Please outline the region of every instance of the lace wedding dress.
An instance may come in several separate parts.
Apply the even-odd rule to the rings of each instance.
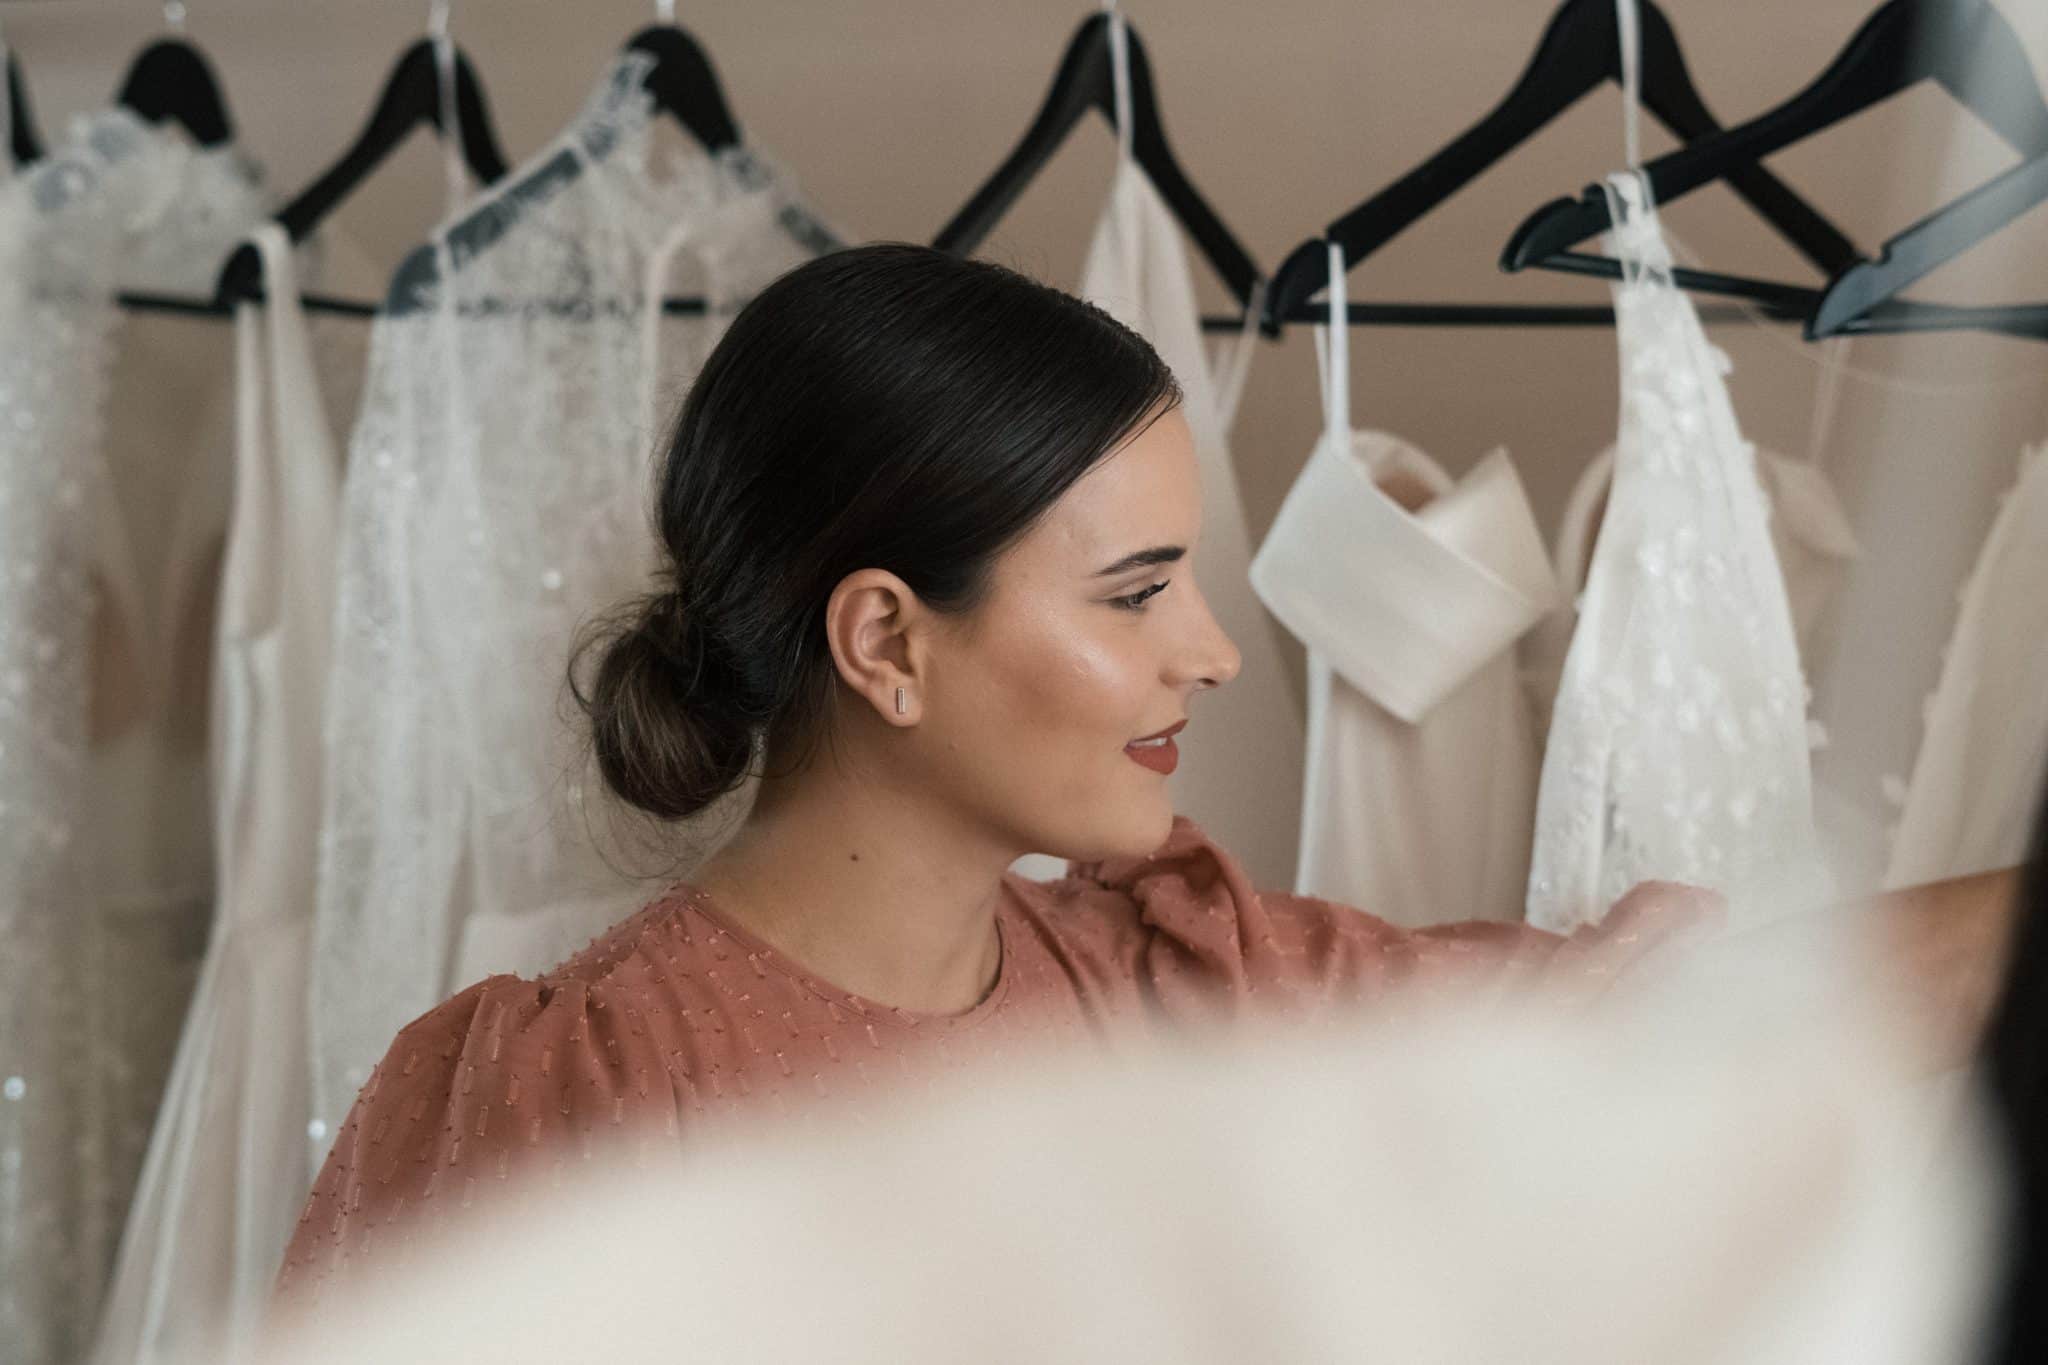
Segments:
[[[1737,922],[1825,894],[1813,823],[1804,684],[1783,576],[1772,547],[1754,448],[1740,436],[1725,386],[1726,357],[1708,343],[1691,301],[1671,281],[1672,260],[1642,176],[1631,173],[1609,178],[1614,227],[1608,243],[1626,271],[1614,290],[1623,399],[1612,486],[1560,682],[1541,774],[1528,906],[1530,923],[1563,932],[1593,920],[1636,882],[1658,878],[1707,885],[1728,894]]]
[[[163,320],[124,320],[113,299],[118,288],[205,293],[228,249],[265,210],[254,172],[232,148],[197,149],[179,133],[115,107],[80,119],[50,154],[0,189],[0,617],[0,993],[0,1336],[12,1361],[70,1360],[85,1346],[198,964],[212,892],[204,784],[204,699],[205,619],[224,497],[218,425],[209,416],[208,379],[226,380],[225,336],[197,346]]]
[[[649,502],[658,438],[678,396],[737,307],[773,277],[810,256],[810,220],[788,180],[754,150],[660,157],[643,53],[618,61],[573,125],[531,161],[487,194],[476,211],[505,213],[511,225],[484,249],[459,253],[450,226],[435,233],[438,281],[413,310],[379,318],[345,477],[311,996],[315,1159],[397,1029],[463,984],[495,971],[540,972],[636,905],[647,891],[632,871],[675,873],[673,850],[658,868],[634,861],[621,814],[595,781],[564,679],[574,636],[594,616],[648,587],[656,559]],[[704,316],[666,317],[650,304],[670,282],[708,299]],[[710,837],[752,796],[745,787],[684,831]]]
[[[1810,670],[1819,649],[1821,630],[1863,553],[1843,502],[1823,471],[1808,459],[1788,457],[1760,447],[1755,458],[1767,500],[1771,539],[1783,576],[1802,664]],[[1609,446],[1583,470],[1570,491],[1554,541],[1553,559],[1565,600],[1524,640],[1520,653],[1524,684],[1541,725],[1547,726],[1576,623],[1574,600],[1583,589],[1612,486],[1615,451]]]

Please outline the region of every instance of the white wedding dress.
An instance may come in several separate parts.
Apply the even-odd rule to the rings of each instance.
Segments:
[[[1900,887],[2022,863],[2048,779],[2048,629],[2044,629],[2043,599],[2048,596],[2048,445],[2024,452],[2017,482],[2005,497],[1964,591],[1936,690],[1928,702],[1920,748],[1891,848],[1885,886]]]
[[[1839,495],[1823,471],[1812,462],[1759,449],[1756,459],[1767,501],[1772,545],[1781,569],[1802,662],[1810,669],[1822,627],[1863,551]],[[1541,728],[1547,726],[1578,617],[1573,602],[1584,588],[1613,481],[1615,449],[1608,447],[1585,468],[1569,493],[1552,552],[1560,588],[1569,596],[1524,642],[1521,652],[1524,681]]]
[[[1176,810],[1195,819],[1246,865],[1257,885],[1286,885],[1295,854],[1302,737],[1301,712],[1286,676],[1277,628],[1252,591],[1247,578],[1251,542],[1227,439],[1257,335],[1248,330],[1214,353],[1205,339],[1180,227],[1130,150],[1127,116],[1119,118],[1119,155],[1107,205],[1095,229],[1078,292],[1148,340],[1173,372],[1183,392],[1182,411],[1194,435],[1202,482],[1203,516],[1197,578],[1210,609],[1242,655],[1237,678],[1191,703],[1191,727],[1168,790]],[[1065,861],[1033,855],[1018,866],[1026,875],[1061,876]],[[1117,90],[1127,90],[1122,29],[1115,30]]]
[[[1724,381],[1727,358],[1708,343],[1693,304],[1671,281],[1672,260],[1643,176],[1630,171],[1606,182],[1614,225],[1607,242],[1625,272],[1613,289],[1623,397],[1613,479],[1553,710],[1541,774],[1527,907],[1529,923],[1563,932],[1591,922],[1638,881],[1661,879],[1706,885],[1727,894],[1737,923],[1824,899],[1828,886],[1814,829],[1805,687],[1783,574],[1773,550],[1754,447],[1740,436]],[[1629,145],[1634,148],[1638,53],[1623,45]],[[1622,33],[1633,33],[1633,0],[1622,0]]]
[[[629,843],[636,824],[602,794],[565,681],[573,639],[597,615],[648,587],[656,561],[649,502],[654,458],[670,407],[741,302],[811,253],[787,225],[805,214],[789,181],[753,150],[657,159],[655,113],[641,83],[649,57],[630,52],[618,62],[571,127],[502,183],[517,186],[541,168],[576,163],[578,172],[522,205],[502,238],[457,262],[446,226],[435,233],[439,283],[417,311],[377,318],[361,416],[350,445],[344,488],[311,995],[316,1159],[396,1030],[464,984],[492,972],[541,972],[638,904],[648,887],[631,873],[675,875],[675,831],[659,831],[660,863]],[[666,319],[649,302],[676,273],[710,300],[706,316]],[[748,786],[689,826],[707,846],[752,796]],[[480,208],[507,207],[496,186]]]
[[[1326,428],[1251,565],[1250,582],[1273,612],[1308,648],[1309,729],[1296,892],[1361,907],[1391,922],[1415,926],[1469,919],[1519,920],[1526,888],[1537,759],[1530,714],[1518,684],[1514,645],[1556,605],[1555,583],[1533,511],[1505,450],[1495,450],[1455,482],[1430,458],[1396,436],[1351,428],[1345,298],[1344,261],[1330,246],[1332,325],[1318,330]]]
[[[1912,793],[1932,696],[1942,684],[1944,650],[1957,629],[1959,606],[2006,494],[2019,481],[2021,452],[2041,437],[2038,347],[2027,340],[1961,333],[1928,333],[1867,339],[1842,337],[1816,348],[1820,372],[1806,451],[1840,488],[1866,549],[1831,610],[1820,650],[1808,659],[1815,718],[1825,726],[1828,743],[1814,754],[1816,819],[1843,890],[1858,893],[1884,885],[1896,832]]]
[[[182,133],[114,107],[79,119],[50,153],[0,189],[0,544],[0,838],[0,1256],[0,1333],[12,1361],[72,1360],[86,1345],[197,968],[211,901],[210,841],[203,798],[206,626],[223,502],[218,400],[228,372],[225,334],[185,320],[123,317],[113,298],[119,288],[205,294],[228,248],[265,209],[255,174],[232,147],[196,148]]]
[[[291,245],[280,227],[266,223],[255,232],[268,305],[243,304],[236,314],[237,383],[233,493],[214,656],[213,795],[219,874],[218,914],[127,1228],[94,1355],[103,1365],[184,1358],[233,1359],[250,1345],[312,1177],[305,1135],[309,1110],[306,996],[312,921],[308,891],[316,872],[317,808],[302,795],[318,787],[341,470],[299,292]]]

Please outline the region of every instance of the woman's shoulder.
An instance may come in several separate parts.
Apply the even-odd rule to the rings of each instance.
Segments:
[[[557,964],[533,976],[498,972],[477,980],[402,1027],[378,1069],[388,1072],[395,1061],[402,1073],[415,1056],[448,1054],[454,1044],[458,1052],[476,1034],[501,1042],[509,1034],[570,1033],[591,1014],[644,983],[652,960],[651,938],[679,909],[678,891],[672,888],[613,925]]]
[[[527,1067],[542,1081],[619,1060],[624,1048],[619,1035],[643,1032],[635,1025],[647,990],[662,980],[661,934],[681,911],[681,888],[671,888],[601,933],[581,949],[534,977],[498,972],[474,983],[401,1029],[364,1093],[398,1076],[424,1075],[428,1085],[451,1077],[422,1070],[427,1058],[439,1058],[443,1074],[460,1067],[464,1073],[453,1078],[462,1096],[477,1094],[474,1074],[479,1066],[503,1072],[515,1098],[530,1091],[515,1084],[520,1067]]]
[[[366,1250],[378,1226],[400,1224],[392,1233],[404,1242],[534,1164],[588,1156],[603,1141],[647,1136],[640,1119],[673,1124],[675,1109],[667,1070],[647,1023],[650,1004],[645,988],[660,976],[649,938],[672,908],[666,895],[615,925],[570,958],[536,977],[497,973],[472,984],[402,1027],[357,1097],[316,1180],[286,1257],[281,1288],[322,1281]]]

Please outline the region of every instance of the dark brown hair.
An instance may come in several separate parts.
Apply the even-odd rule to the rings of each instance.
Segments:
[[[890,570],[935,610],[969,612],[984,598],[993,561],[1141,422],[1180,397],[1171,372],[1143,339],[1098,308],[1007,268],[901,243],[845,250],[799,267],[773,282],[738,314],[704,366],[682,408],[660,470],[655,526],[666,558],[659,590],[624,606],[582,641],[570,673],[605,783],[627,802],[666,820],[693,816],[739,785],[772,736],[805,762],[822,736],[834,675],[822,628],[829,594],[847,574],[868,566]]]

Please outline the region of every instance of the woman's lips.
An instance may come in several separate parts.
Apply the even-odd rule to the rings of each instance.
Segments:
[[[1134,762],[1160,773],[1169,775],[1177,768],[1179,750],[1171,738],[1155,745],[1127,745],[1124,751]]]
[[[1155,734],[1127,744],[1124,751],[1134,762],[1160,773],[1169,775],[1177,768],[1178,750],[1172,738],[1188,723],[1184,719]]]

